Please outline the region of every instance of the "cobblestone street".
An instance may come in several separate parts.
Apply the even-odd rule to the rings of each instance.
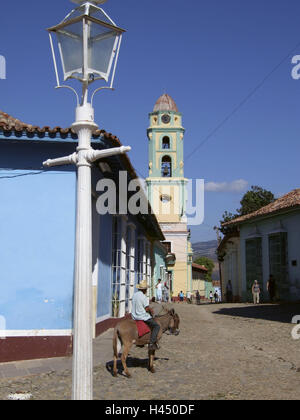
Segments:
[[[241,304],[233,305],[226,304],[197,306],[177,303],[174,307],[182,319],[180,336],[165,335],[155,363],[158,372],[154,375],[147,371],[147,350],[135,348],[130,353],[128,364],[133,377],[128,379],[121,375],[114,379],[110,372],[112,357],[111,342],[112,330],[96,340],[96,351],[102,353],[102,361],[96,364],[94,372],[94,398],[98,400],[145,400],[156,399],[179,400],[223,399],[227,400],[238,399],[300,399],[300,366],[299,351],[300,341],[293,340],[291,336],[292,327],[291,320],[294,315],[300,314],[300,305],[270,305],[254,306]],[[49,400],[70,399],[71,391],[71,370],[59,372],[41,373],[31,377],[5,378],[0,379],[0,399],[7,399],[8,395],[17,392],[27,392],[32,394],[34,400]],[[0,368],[0,374],[6,370],[3,364]],[[17,369],[23,368],[21,363]]]

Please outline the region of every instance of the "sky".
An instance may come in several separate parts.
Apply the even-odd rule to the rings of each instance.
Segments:
[[[190,179],[204,179],[206,184],[205,199],[205,216],[203,225],[192,227],[192,242],[207,241],[217,238],[214,229],[225,211],[235,212],[244,193],[254,184],[272,191],[278,197],[298,187],[300,144],[300,81],[292,78],[292,57],[300,54],[299,0],[163,0],[109,0],[102,6],[118,25],[127,30],[124,36],[116,75],[114,92],[107,91],[97,94],[94,104],[97,122],[101,128],[118,136],[123,144],[131,146],[130,158],[140,177],[147,177],[148,165],[148,141],[146,132],[149,124],[148,116],[159,96],[166,92],[173,97],[182,115],[185,129],[185,176]],[[46,29],[59,23],[75,5],[68,0],[37,1],[17,2],[6,2],[1,6],[0,53],[6,60],[6,80],[0,80],[0,109],[25,122],[41,126],[56,126],[69,127],[75,119],[75,97],[70,91],[54,89],[56,83],[48,36]]]

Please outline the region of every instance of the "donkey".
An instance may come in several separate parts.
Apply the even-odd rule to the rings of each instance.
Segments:
[[[131,348],[134,344],[139,347],[143,347],[150,343],[150,333],[149,333],[139,339],[137,326],[135,321],[130,319],[126,319],[117,324],[114,331],[113,342],[114,359],[113,370],[113,376],[117,377],[117,362],[123,346],[122,358],[121,358],[125,374],[129,379],[131,376],[126,365],[127,358]],[[169,330],[171,334],[179,335],[179,327],[180,321],[179,316],[175,313],[174,308],[164,315],[155,318],[155,321],[160,324],[161,328],[158,337],[158,342],[165,331]],[[151,350],[148,351],[149,357],[149,361],[148,368],[151,373],[155,373],[154,364],[155,351]]]

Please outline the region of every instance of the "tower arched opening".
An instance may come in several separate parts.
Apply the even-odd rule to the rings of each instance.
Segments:
[[[162,177],[172,177],[172,160],[170,156],[164,156],[162,159]]]

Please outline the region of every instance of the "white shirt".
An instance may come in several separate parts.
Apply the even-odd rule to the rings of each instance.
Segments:
[[[138,292],[134,294],[132,304],[132,318],[137,321],[141,320],[142,321],[146,321],[152,318],[150,314],[146,312],[145,308],[149,306],[149,300],[145,294],[141,291],[138,291]]]

